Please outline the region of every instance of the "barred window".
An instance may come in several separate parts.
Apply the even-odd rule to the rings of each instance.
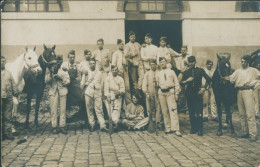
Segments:
[[[59,12],[63,11],[62,7],[61,0],[5,0],[3,1],[1,7],[3,12]]]

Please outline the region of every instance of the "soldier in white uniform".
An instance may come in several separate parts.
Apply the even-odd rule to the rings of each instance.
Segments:
[[[141,48],[141,58],[143,62],[145,72],[149,70],[150,70],[150,68],[149,61],[152,60],[156,60],[158,51],[158,47],[152,44],[152,38],[150,34],[149,33],[145,35],[145,46]]]
[[[162,69],[158,74],[156,79],[158,84],[159,89],[158,92],[160,103],[163,115],[165,127],[165,133],[168,134],[174,131],[176,135],[181,137],[182,135],[179,130],[179,119],[177,109],[177,105],[176,101],[178,100],[178,96],[180,91],[180,87],[177,76],[173,70],[166,68],[167,67],[167,63],[165,58],[163,56],[160,60],[161,65]]]
[[[66,124],[66,98],[68,91],[67,86],[70,82],[70,78],[68,72],[63,70],[62,71],[61,65],[63,60],[62,56],[57,56],[56,58],[57,62],[56,66],[54,68],[54,73],[50,73],[49,69],[46,73],[45,82],[50,84],[49,94],[50,96],[50,103],[51,113],[52,121],[51,119],[52,127],[52,133],[56,134],[60,132],[64,134],[68,134],[65,128]],[[60,117],[59,126],[58,128],[57,122],[58,114],[58,103],[60,100]]]
[[[94,131],[95,130],[95,126],[94,111],[95,111],[97,118],[99,122],[101,131],[107,132],[108,131],[105,124],[103,109],[102,104],[102,87],[101,83],[102,77],[102,72],[97,69],[96,68],[96,63],[95,59],[91,59],[90,62],[90,69],[87,76],[85,75],[82,76],[81,84],[81,88],[82,87],[86,86],[86,89],[84,93],[85,95],[86,109],[88,117],[90,127],[90,131]]]
[[[209,109],[210,107],[210,111],[212,119],[216,121],[217,119],[217,112],[215,99],[213,90],[211,84],[210,84],[206,90],[203,95],[203,119],[204,121],[208,121],[209,115]],[[213,61],[209,60],[207,60],[206,64],[207,68],[204,68],[204,70],[208,76],[212,79],[212,77],[214,73],[215,69],[212,69],[213,63]],[[203,77],[202,81],[202,85],[204,88],[206,81]]]
[[[111,66],[112,75],[109,75],[106,79],[104,85],[104,94],[107,100],[109,105],[108,110],[110,110],[110,112],[107,112],[111,114],[112,120],[115,126],[114,129],[117,130],[118,128],[118,124],[120,116],[122,104],[122,97],[125,93],[125,86],[124,81],[122,77],[118,75],[118,67],[116,66]]]

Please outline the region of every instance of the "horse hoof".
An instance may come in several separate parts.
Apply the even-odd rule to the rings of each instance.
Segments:
[[[231,131],[231,136],[232,138],[236,138],[237,136],[235,132],[232,133]]]
[[[222,136],[222,131],[217,131],[217,136]]]

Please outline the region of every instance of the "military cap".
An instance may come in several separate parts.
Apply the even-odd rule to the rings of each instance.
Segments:
[[[151,59],[149,63],[151,64],[152,63],[157,64],[155,59]]]
[[[213,61],[209,59],[206,61],[206,65],[211,64],[209,63],[213,64]]]
[[[188,58],[188,62],[191,62],[189,63],[194,62],[196,61],[196,60],[195,56],[189,56]]]
[[[63,60],[63,55],[57,55],[56,58],[56,60]]]
[[[119,44],[123,42],[123,40],[121,39],[117,39],[117,44]]]
[[[75,50],[72,50],[68,53],[71,55],[75,55]]]
[[[84,49],[84,55],[86,55],[90,53],[90,50],[86,49],[85,51]]]
[[[150,33],[147,33],[145,36],[145,37],[150,38],[152,38]]]
[[[164,57],[159,57],[159,62],[163,61],[164,59],[166,62],[166,58]]]
[[[131,30],[130,32],[129,30],[129,36],[135,35],[135,32]]]
[[[94,58],[90,58],[89,62],[90,61],[95,61],[96,63],[96,59]]]
[[[160,36],[160,41],[168,42],[167,41],[167,37],[162,36],[161,38]]]
[[[250,62],[251,57],[249,56],[251,55],[244,55],[241,59],[245,60],[246,62]]]
[[[187,45],[183,45],[182,48],[188,49]]]
[[[101,42],[104,43],[104,39],[103,38],[99,38],[97,41],[97,42]]]

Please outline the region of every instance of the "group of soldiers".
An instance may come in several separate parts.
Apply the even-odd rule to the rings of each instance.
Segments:
[[[76,54],[74,50],[71,50],[68,55],[69,62],[63,62],[63,56],[56,56],[57,63],[53,72],[46,71],[45,82],[50,84],[49,92],[51,113],[52,133],[56,134],[59,133],[67,134],[66,125],[66,104],[75,102],[76,92],[81,93],[85,103],[85,113],[86,111],[90,131],[94,131],[97,127],[96,119],[98,121],[101,131],[108,132],[106,121],[104,117],[104,111],[106,111],[112,124],[114,130],[117,131],[123,125],[129,130],[136,130],[144,128],[153,121],[158,129],[164,129],[166,134],[173,133],[181,137],[178,112],[180,104],[184,110],[188,109],[190,118],[191,128],[190,133],[193,134],[203,135],[203,114],[204,120],[208,120],[210,110],[213,119],[217,119],[215,99],[211,86],[211,79],[214,71],[212,60],[207,60],[205,69],[196,66],[196,57],[188,54],[188,50],[187,46],[182,46],[180,54],[167,46],[167,37],[160,37],[160,48],[152,44],[152,38],[150,34],[146,34],[144,38],[145,43],[141,45],[135,41],[136,37],[134,31],[129,31],[129,41],[126,45],[123,40],[117,39],[117,50],[111,54],[109,49],[104,49],[104,39],[97,39],[98,49],[92,52],[89,50],[84,50],[85,60],[77,64],[75,58]],[[243,82],[244,84],[257,81],[260,72],[255,69],[248,66],[244,68],[243,61],[249,62],[247,58],[243,56],[242,61],[242,69],[229,77],[224,78],[236,84],[240,83],[245,79],[244,75],[249,74],[244,69],[250,69],[250,76],[246,76],[247,82]],[[247,130],[245,134],[256,140],[255,123],[253,126],[251,116],[248,120],[248,113],[254,114],[248,106],[249,101],[242,97],[243,105],[247,107],[242,112],[241,104],[239,108],[249,124],[245,123],[242,124]],[[241,89],[242,90],[250,90],[253,87]],[[57,121],[58,115],[58,108],[60,109],[59,114],[59,121]],[[3,99],[3,92],[1,90],[1,99]],[[11,136],[6,133],[6,138]],[[1,78],[1,86],[3,87],[2,82]]]

